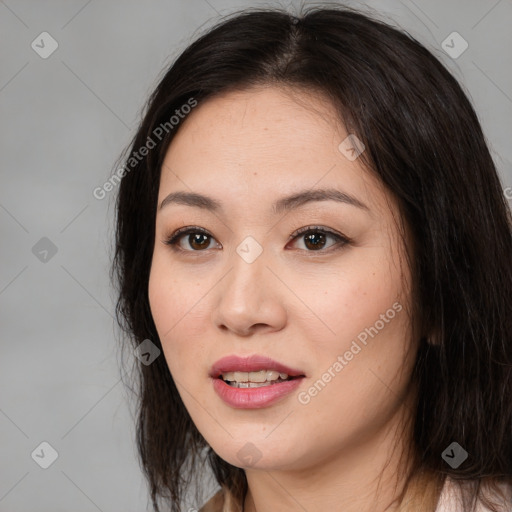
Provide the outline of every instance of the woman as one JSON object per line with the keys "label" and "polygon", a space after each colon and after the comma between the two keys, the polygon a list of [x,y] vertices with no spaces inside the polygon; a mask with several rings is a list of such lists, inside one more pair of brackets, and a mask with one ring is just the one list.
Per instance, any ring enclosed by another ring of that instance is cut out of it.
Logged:
{"label": "woman", "polygon": [[117,203],[117,244],[113,269],[119,282],[118,319],[142,356],[140,370],[138,446],[156,511],[164,499],[172,511],[182,510],[186,490],[207,461],[221,489],[201,511],[429,511],[512,510],[511,364],[512,360],[512,244],[510,211],[475,112],[457,82],[433,55],[407,34],[349,8],[310,9],[298,18],[279,10],[247,11],[227,19],[189,46],[174,63],[149,99],[147,111],[127,156]]}

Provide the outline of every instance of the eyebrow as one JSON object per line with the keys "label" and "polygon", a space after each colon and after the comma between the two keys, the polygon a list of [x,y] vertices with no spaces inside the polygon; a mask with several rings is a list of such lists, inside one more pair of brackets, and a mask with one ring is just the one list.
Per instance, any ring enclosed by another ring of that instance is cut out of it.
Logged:
{"label": "eyebrow", "polygon": [[[371,210],[366,205],[356,198],[346,193],[336,189],[329,188],[325,189],[305,190],[282,198],[273,203],[272,208],[273,213],[277,215],[281,213],[296,209],[308,203],[328,200],[343,203],[360,208],[369,212]],[[197,193],[185,192],[178,191],[168,194],[162,201],[159,208],[160,210],[170,204],[179,204],[192,207],[195,207],[214,212],[222,212],[223,210],[220,202],[208,196]]]}

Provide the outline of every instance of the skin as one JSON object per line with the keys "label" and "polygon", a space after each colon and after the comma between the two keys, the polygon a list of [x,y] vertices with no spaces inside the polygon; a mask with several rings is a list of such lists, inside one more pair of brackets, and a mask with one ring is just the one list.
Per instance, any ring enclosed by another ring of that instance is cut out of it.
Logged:
{"label": "skin", "polygon": [[[403,427],[411,416],[415,390],[409,383],[417,347],[406,310],[410,302],[410,276],[394,217],[400,218],[395,201],[374,176],[363,168],[360,158],[351,162],[337,147],[349,134],[333,116],[333,106],[316,93],[274,86],[260,87],[223,94],[200,104],[186,117],[167,153],[162,169],[158,205],[172,191],[196,192],[213,197],[223,205],[223,212],[213,213],[200,208],[172,203],[157,211],[155,244],[149,283],[150,306],[169,368],[191,418],[210,446],[226,461],[245,470],[250,485],[244,511],[342,510],[346,512],[397,510],[390,505],[399,490],[407,463],[398,457],[411,446],[410,428]],[[235,409],[225,404],[214,391],[208,371],[219,358],[233,354],[244,356],[261,353],[306,374],[298,390],[269,407],[258,409]],[[308,390],[349,348],[360,332],[372,326],[396,301],[403,307],[307,405],[298,400],[299,393]],[[369,211],[331,200],[308,203],[287,213],[273,214],[271,204],[277,199],[302,190],[332,187],[345,192],[367,205]],[[289,236],[299,228],[313,225],[336,231],[352,240],[343,247],[327,236],[323,248],[313,250],[303,234],[293,241]],[[188,234],[181,237],[180,252],[163,243],[168,236],[184,226],[200,226],[210,233],[202,250]],[[263,247],[263,253],[249,265],[235,250],[249,234]],[[241,460],[236,453],[250,441],[260,453],[251,465]]]}

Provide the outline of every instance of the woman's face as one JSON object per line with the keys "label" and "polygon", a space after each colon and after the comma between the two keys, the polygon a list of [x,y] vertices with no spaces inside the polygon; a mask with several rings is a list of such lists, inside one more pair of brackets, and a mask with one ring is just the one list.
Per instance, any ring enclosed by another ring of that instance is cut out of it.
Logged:
{"label": "woman's face", "polygon": [[[261,87],[222,95],[199,104],[184,120],[165,157],[159,189],[155,244],[149,283],[150,306],[166,360],[181,397],[195,425],[214,450],[229,463],[242,468],[308,468],[380,436],[399,414],[409,383],[415,352],[406,309],[410,299],[410,273],[401,256],[403,249],[393,216],[399,217],[396,205],[374,177],[365,171],[343,128],[337,125],[333,107],[313,93]],[[165,243],[178,229],[186,227],[194,228],[176,239],[173,246]]]}

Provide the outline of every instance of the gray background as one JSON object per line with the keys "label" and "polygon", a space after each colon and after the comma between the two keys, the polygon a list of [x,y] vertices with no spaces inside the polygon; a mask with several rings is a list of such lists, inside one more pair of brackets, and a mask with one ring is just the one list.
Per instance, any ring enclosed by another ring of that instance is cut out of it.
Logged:
{"label": "gray background", "polygon": [[[113,297],[108,278],[115,190],[102,200],[94,199],[92,189],[102,185],[114,169],[115,161],[136,130],[142,107],[159,74],[189,42],[223,15],[241,7],[279,5],[296,9],[300,2],[263,3],[220,0],[160,1],[5,1],[0,3],[1,60],[0,65],[0,222],[1,230],[0,302],[1,356],[0,363],[0,511],[76,512],[149,510],[147,493],[134,448],[134,424],[120,375],[113,317]],[[409,31],[444,61],[464,86],[477,109],[505,187],[512,187],[512,61],[512,1],[436,0],[426,2],[390,0],[365,3]],[[47,469],[42,469],[30,455],[45,440],[58,451],[58,459]],[[58,42],[58,50],[43,60],[30,45],[45,30]],[[456,60],[442,50],[442,42],[456,30],[470,45]],[[58,251],[40,252],[49,246],[48,238]]]}

